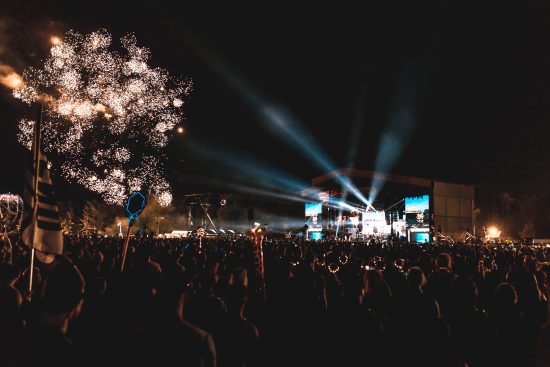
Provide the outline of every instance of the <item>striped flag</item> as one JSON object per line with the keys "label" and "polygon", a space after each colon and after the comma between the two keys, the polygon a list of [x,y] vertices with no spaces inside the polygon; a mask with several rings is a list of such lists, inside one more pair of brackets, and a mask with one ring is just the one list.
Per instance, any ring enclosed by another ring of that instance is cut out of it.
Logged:
{"label": "striped flag", "polygon": [[[61,255],[63,248],[63,242],[58,208],[55,200],[53,186],[46,156],[41,151],[38,155],[38,170],[34,169],[27,174],[24,196],[25,214],[22,224],[22,240],[28,246],[42,252]],[[35,172],[38,172],[38,183],[37,192],[34,191]],[[34,144],[33,151],[36,149],[36,144]]]}

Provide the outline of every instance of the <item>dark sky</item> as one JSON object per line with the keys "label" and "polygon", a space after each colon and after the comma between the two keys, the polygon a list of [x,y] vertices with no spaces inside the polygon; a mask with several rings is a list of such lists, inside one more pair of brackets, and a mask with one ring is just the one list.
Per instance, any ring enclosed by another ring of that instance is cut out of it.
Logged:
{"label": "dark sky", "polygon": [[[396,161],[391,170],[396,173],[468,183],[483,184],[516,180],[520,177],[546,183],[550,176],[549,112],[550,58],[550,6],[541,1],[385,1],[315,4],[301,5],[278,2],[237,2],[183,1],[176,5],[154,0],[147,5],[117,4],[113,1],[77,2],[40,2],[8,0],[0,16],[2,36],[18,40],[17,57],[3,52],[0,56],[20,67],[37,62],[48,50],[39,42],[51,32],[72,29],[83,33],[105,27],[117,38],[129,32],[135,33],[139,43],[152,49],[152,63],[167,69],[173,74],[192,77],[195,87],[187,104],[186,135],[174,139],[169,148],[171,178],[177,193],[197,189],[197,177],[217,177],[224,164],[207,160],[190,147],[195,143],[216,147],[220,152],[229,150],[306,181],[324,172],[293,143],[275,134],[236,87],[235,79],[248,87],[247,91],[264,101],[288,110],[338,167],[348,165],[352,142],[358,142],[352,163],[359,168],[374,169],[384,133],[392,131]],[[15,143],[16,122],[22,114],[33,114],[4,90],[0,94],[0,167],[4,167],[0,188],[14,191],[22,166],[22,151]]]}

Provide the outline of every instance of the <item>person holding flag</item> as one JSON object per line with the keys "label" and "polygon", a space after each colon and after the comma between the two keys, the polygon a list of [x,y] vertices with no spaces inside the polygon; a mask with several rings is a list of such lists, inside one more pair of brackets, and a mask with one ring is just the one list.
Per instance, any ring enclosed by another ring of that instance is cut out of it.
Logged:
{"label": "person holding flag", "polygon": [[[27,176],[24,195],[25,214],[22,224],[22,240],[31,250],[28,291],[28,300],[32,305],[37,317],[26,328],[21,346],[19,360],[22,366],[73,366],[81,364],[82,360],[69,337],[68,332],[70,323],[79,316],[84,300],[85,282],[82,274],[69,258],[61,256],[64,248],[58,208],[55,200],[52,180],[46,155],[40,150],[40,127],[42,111],[40,107],[34,133],[33,150],[34,161],[33,170]],[[40,262],[45,264],[47,271],[41,289],[36,291],[37,297],[33,297],[33,285],[34,259],[35,255]]]}
{"label": "person holding flag", "polygon": [[42,107],[40,107],[37,120],[34,127],[33,154],[34,159],[33,170],[27,175],[24,196],[25,215],[22,224],[22,239],[26,246],[31,247],[30,271],[28,291],[30,296],[32,292],[32,288],[34,265],[34,254],[41,261],[45,263],[52,263],[56,255],[61,255],[63,250],[63,241],[58,208],[55,199],[52,180],[46,155],[41,150],[41,136],[40,129],[42,114]]}

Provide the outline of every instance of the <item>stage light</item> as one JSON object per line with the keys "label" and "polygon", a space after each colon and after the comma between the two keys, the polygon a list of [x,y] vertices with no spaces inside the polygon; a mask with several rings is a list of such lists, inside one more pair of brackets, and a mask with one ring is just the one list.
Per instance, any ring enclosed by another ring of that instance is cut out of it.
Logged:
{"label": "stage light", "polygon": [[350,204],[346,202],[339,200],[331,199],[329,202],[329,206],[338,209],[347,209],[351,211],[361,211],[361,208],[358,207]]}
{"label": "stage light", "polygon": [[[200,181],[202,185],[207,183],[212,185],[221,187],[225,190],[231,189],[241,193],[250,194],[262,197],[270,198],[274,198],[287,201],[298,202],[304,203],[311,201],[306,198],[301,196],[288,194],[286,193],[277,192],[272,189],[262,189],[255,187],[249,187],[250,183],[243,184],[235,183],[229,183],[221,179],[215,180],[207,178],[204,178]],[[280,187],[277,189],[281,189]]]}
{"label": "stage light", "polygon": [[259,161],[241,153],[239,153],[208,144],[199,142],[195,139],[194,141],[188,143],[187,147],[191,149],[194,153],[205,157],[223,165],[218,172],[219,174],[224,173],[224,168],[234,181],[236,177],[235,173],[239,173],[247,183],[253,182],[255,187],[260,186],[266,189],[280,191],[295,194],[309,188],[309,184],[282,171],[269,165],[265,162]]}
{"label": "stage light", "polygon": [[308,131],[304,129],[296,119],[288,112],[281,107],[276,106],[272,104],[264,104],[260,111],[260,115],[269,123],[268,127],[275,131],[286,141],[290,141],[293,147],[299,148],[301,152],[309,158],[315,165],[324,170],[333,172],[334,179],[366,205],[372,207],[371,203],[350,180],[349,177],[344,176],[337,171],[335,165],[323,151]]}
{"label": "stage light", "polygon": [[[202,58],[224,81],[228,83],[257,114],[269,130],[275,133],[284,141],[304,154],[312,163],[326,172],[335,170],[336,166],[320,147],[311,134],[283,105],[279,104],[261,93],[255,86],[243,77],[218,55],[192,35],[188,33],[182,33],[184,40],[189,46],[197,51],[198,56]],[[338,175],[336,179],[342,186],[346,188],[366,205],[372,207],[370,203],[358,189],[352,184],[350,180]]]}
{"label": "stage light", "polygon": [[392,114],[382,135],[375,163],[375,171],[381,173],[380,175],[375,175],[372,180],[371,189],[368,200],[372,202],[376,199],[386,180],[385,174],[390,172],[396,164],[414,131],[414,124],[412,107],[414,100],[414,92],[409,86],[403,86],[397,95],[393,103]]}

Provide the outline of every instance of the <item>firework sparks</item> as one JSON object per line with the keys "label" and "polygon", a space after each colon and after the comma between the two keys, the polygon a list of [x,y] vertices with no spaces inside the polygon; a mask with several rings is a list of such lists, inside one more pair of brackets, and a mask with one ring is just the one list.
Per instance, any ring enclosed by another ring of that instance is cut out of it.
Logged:
{"label": "firework sparks", "polygon": [[[23,73],[21,84],[13,93],[15,97],[27,103],[46,101],[43,131],[43,146],[46,151],[52,152],[60,158],[59,170],[64,177],[102,195],[107,203],[122,203],[129,192],[146,189],[163,205],[167,205],[173,200],[169,185],[164,176],[163,163],[167,158],[162,152],[173,129],[184,120],[183,110],[184,99],[190,92],[192,85],[190,81],[172,79],[166,71],[149,65],[150,52],[147,48],[139,47],[133,35],[121,38],[124,54],[109,50],[113,41],[108,31],[100,30],[88,35],[68,32],[63,39],[53,36],[50,56],[45,60],[43,69],[30,68]],[[24,119],[19,124],[19,141],[29,149],[32,144],[32,135],[34,122]]]}

